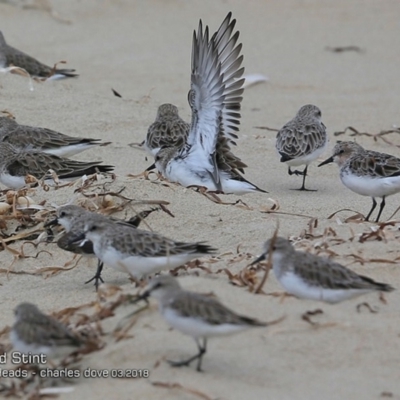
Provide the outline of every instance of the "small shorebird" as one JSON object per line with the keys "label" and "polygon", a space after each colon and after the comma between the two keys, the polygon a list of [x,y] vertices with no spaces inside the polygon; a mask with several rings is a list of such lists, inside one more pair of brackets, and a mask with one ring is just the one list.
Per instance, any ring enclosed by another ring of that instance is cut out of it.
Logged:
{"label": "small shorebird", "polygon": [[43,64],[32,57],[8,45],[1,31],[0,32],[0,68],[7,68],[13,66],[21,68],[28,72],[32,77],[41,78],[48,78],[55,79],[78,76],[73,69],[56,69]]}
{"label": "small shorebird", "polygon": [[88,240],[92,242],[94,252],[99,259],[104,263],[117,270],[130,274],[134,279],[139,280],[145,278],[150,275],[165,270],[169,270],[185,264],[190,261],[197,258],[214,253],[215,249],[203,243],[190,243],[180,242],[172,240],[153,232],[146,231],[139,229],[133,229],[125,224],[118,224],[108,221],[93,221],[86,222],[82,235],[74,239],[75,242],[79,240]]}
{"label": "small shorebird", "polygon": [[[146,138],[143,144],[148,153],[155,157],[161,148],[172,147],[179,149],[185,145],[190,129],[190,124],[182,120],[179,116],[177,107],[171,104],[164,104],[159,107],[155,122],[149,128]],[[225,170],[237,170],[243,173],[247,165],[231,152],[230,144],[235,144],[233,141],[224,136],[222,132],[219,132],[216,145],[216,162],[220,169]],[[155,163],[147,169],[148,170],[155,168]]]}
{"label": "small shorebird", "polygon": [[60,157],[70,157],[91,148],[104,144],[98,139],[75,137],[70,136],[45,128],[22,125],[18,124],[15,120],[7,117],[0,117],[0,142],[8,143],[16,148],[24,150],[25,149],[33,150],[42,152]]}
{"label": "small shorebird", "polygon": [[388,284],[376,282],[370,278],[358,274],[345,267],[338,263],[327,258],[318,256],[307,252],[296,251],[290,241],[281,237],[274,239],[270,239],[265,243],[263,254],[254,261],[251,266],[263,260],[268,259],[270,250],[272,253],[272,268],[277,279],[287,292],[299,298],[323,301],[329,303],[336,303],[359,296],[360,295],[376,291],[389,292],[395,289]]}
{"label": "small shorebird", "polygon": [[147,152],[154,157],[162,147],[171,147],[181,148],[185,143],[190,129],[190,125],[180,118],[178,108],[172,104],[167,103],[160,106],[157,111],[156,119],[149,127],[145,141],[143,143]]}
{"label": "small shorebird", "polygon": [[61,180],[66,179],[66,180],[80,177],[84,175],[91,174],[98,172],[109,172],[113,170],[114,166],[104,165],[100,165],[102,162],[84,162],[72,160],[33,150],[25,150],[17,149],[13,146],[7,143],[0,143],[0,182],[10,189],[18,189],[26,185],[25,179],[27,175],[31,175],[38,179],[52,180],[49,170],[54,171]]}
{"label": "small shorebird", "polygon": [[167,275],[161,275],[151,280],[144,292],[139,296],[138,300],[145,299],[151,295],[158,300],[160,312],[169,325],[185,334],[193,337],[198,347],[198,353],[186,360],[182,361],[167,361],[174,367],[188,366],[195,360],[197,360],[197,371],[201,371],[202,358],[206,352],[207,339],[210,337],[221,336],[225,336],[240,332],[253,327],[265,327],[281,321],[281,319],[271,322],[262,322],[249,317],[240,315],[221,304],[217,299],[197,293],[183,290],[177,280],[171,276]]}
{"label": "small shorebird", "polygon": [[76,336],[64,325],[52,317],[41,312],[36,305],[29,303],[20,303],[15,310],[16,321],[14,324],[10,333],[10,338],[13,345],[14,351],[18,351],[24,354],[44,355],[50,358],[56,358],[68,355],[82,347],[82,341]]}
{"label": "small shorebird", "polygon": [[[158,209],[155,208],[141,212],[127,221],[104,216],[84,209],[84,208],[74,205],[66,205],[58,208],[56,218],[47,222],[43,227],[50,227],[59,224],[63,226],[66,232],[58,239],[57,244],[63,250],[90,257],[95,257],[92,241],[86,240],[77,240],[75,239],[81,237],[84,232],[85,225],[90,221],[101,221],[112,222],[128,226],[132,228],[137,228],[143,220],[151,213]],[[95,287],[97,291],[100,282],[104,282],[101,276],[103,266],[103,262],[99,260],[96,274],[89,280],[84,283],[86,284],[95,281]]]}
{"label": "small shorebird", "polygon": [[338,141],[333,150],[333,155],[329,158],[318,165],[321,166],[334,162],[340,167],[340,179],[345,186],[354,192],[361,195],[372,197],[373,204],[365,220],[368,221],[377,204],[375,197],[380,197],[382,198],[376,222],[378,222],[386,203],[385,202],[386,197],[400,192],[400,159],[391,155],[374,151],[366,150],[361,146],[354,142],[344,142]]}
{"label": "small shorebird", "polygon": [[[191,87],[188,97],[190,106],[192,110],[192,120],[189,132],[184,145],[180,147],[176,146],[162,147],[155,156],[155,165],[162,175],[172,182],[177,182],[186,187],[193,186],[205,187],[209,190],[222,192],[228,194],[242,194],[255,191],[266,192],[242,177],[239,173],[240,169],[228,162],[229,157],[224,157],[223,149],[229,148],[229,140],[237,138],[236,132],[240,123],[240,112],[244,81],[242,77],[244,70],[241,66],[243,58],[240,54],[242,44],[236,45],[240,32],[233,33],[236,21],[231,19],[231,13],[229,13],[218,30],[210,39],[208,26],[203,33],[202,21],[200,20],[198,32],[194,32],[192,48],[192,64]],[[218,138],[222,134],[227,140],[220,148],[219,155],[217,149]]]}
{"label": "small shorebird", "polygon": [[[303,180],[300,190],[311,191],[305,188],[305,181],[309,164],[318,158],[325,151],[328,140],[327,139],[326,128],[321,119],[321,112],[319,108],[313,105],[306,105],[301,108],[293,119],[283,126],[283,128],[277,133],[276,142],[276,148],[281,157],[280,161],[288,164],[288,171],[289,175],[303,175]],[[305,165],[305,169],[301,171],[296,170],[292,172],[291,167],[295,167]]]}

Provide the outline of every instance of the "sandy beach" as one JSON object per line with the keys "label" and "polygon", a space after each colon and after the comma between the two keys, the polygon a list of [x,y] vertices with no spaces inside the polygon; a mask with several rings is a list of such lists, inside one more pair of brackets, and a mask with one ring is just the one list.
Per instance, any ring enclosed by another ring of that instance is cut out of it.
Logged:
{"label": "sandy beach", "polygon": [[[332,257],[357,272],[400,289],[399,257],[400,217],[398,212],[389,226],[346,219],[358,212],[366,216],[371,206],[371,199],[357,195],[342,185],[336,164],[318,168],[312,163],[306,183],[317,192],[300,192],[301,177],[289,176],[275,149],[276,132],[255,127],[281,128],[305,104],[316,104],[322,111],[322,120],[327,127],[330,143],[321,161],[329,157],[336,140],[355,140],[366,148],[400,156],[400,139],[397,132],[375,139],[367,135],[333,134],[351,126],[362,132],[374,134],[400,126],[400,52],[400,2],[393,0],[383,2],[355,0],[213,1],[51,0],[26,2],[37,7],[20,7],[18,2],[0,1],[0,28],[9,44],[49,65],[63,60],[80,74],[78,78],[38,83],[17,75],[0,74],[0,111],[7,110],[22,124],[45,127],[73,136],[100,138],[113,144],[75,156],[81,160],[99,160],[115,166],[116,179],[105,187],[110,191],[120,191],[127,198],[139,200],[165,200],[174,218],[162,211],[151,213],[143,227],[181,241],[205,241],[218,249],[215,259],[202,258],[202,267],[179,272],[181,284],[187,289],[206,293],[213,292],[224,304],[240,313],[268,322],[286,315],[285,320],[269,328],[250,330],[239,335],[210,341],[203,365],[205,373],[197,373],[194,368],[171,369],[164,359],[182,359],[196,352],[194,340],[168,328],[152,300],[150,309],[139,314],[126,339],[116,341],[111,334],[117,324],[134,309],[128,305],[117,308],[114,316],[101,320],[106,347],[83,358],[80,370],[149,369],[149,378],[83,378],[61,385],[74,388],[72,392],[60,395],[60,399],[261,399],[400,399],[399,363],[400,359],[400,290],[385,295],[386,305],[375,293],[335,305],[272,295],[283,290],[271,272],[263,288],[266,295],[250,293],[249,287],[232,285],[224,268],[237,275],[261,252],[262,245],[273,233],[279,222],[279,235],[295,240],[296,248]],[[178,106],[181,117],[190,122],[189,91],[192,35],[201,18],[213,33],[231,10],[243,45],[245,74],[259,73],[269,77],[268,82],[245,89],[238,145],[233,150],[248,166],[245,177],[269,193],[218,196],[226,204],[219,204],[194,190],[158,181],[128,176],[140,174],[152,162],[145,152],[129,144],[142,142],[160,104],[168,102]],[[64,266],[73,256],[52,244],[41,243],[38,247],[23,245],[24,256],[36,256],[16,259],[13,251],[1,250],[0,294],[1,298],[0,331],[14,322],[13,310],[21,301],[32,301],[48,314],[98,300],[94,287],[83,283],[94,274],[96,261],[82,260],[75,269],[52,275],[4,272],[12,265],[13,272],[33,272],[48,266]],[[46,191],[39,187],[28,194],[37,202],[55,207],[70,202],[90,201],[70,187]],[[107,284],[121,287],[121,293],[136,293],[135,285],[125,275],[105,266],[103,277]],[[399,194],[389,197],[380,221],[387,221],[399,206]],[[128,217],[149,206],[127,206],[115,216]],[[320,309],[323,313],[311,317],[312,325],[302,318],[303,313]],[[3,239],[16,228],[11,221],[3,233]],[[10,248],[21,252],[23,240],[10,244]],[[7,335],[2,335],[0,343],[8,345]],[[331,51],[349,46],[354,46],[348,51]],[[340,209],[352,209],[327,218]],[[112,88],[123,97],[115,97]]]}

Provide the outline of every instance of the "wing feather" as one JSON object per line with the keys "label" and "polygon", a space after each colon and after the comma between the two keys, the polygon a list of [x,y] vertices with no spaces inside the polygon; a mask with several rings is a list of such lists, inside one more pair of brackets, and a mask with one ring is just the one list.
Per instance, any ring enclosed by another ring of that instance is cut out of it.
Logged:
{"label": "wing feather", "polygon": [[201,158],[216,182],[219,183],[218,169],[216,163],[216,147],[218,136],[222,135],[230,139],[237,138],[236,132],[240,123],[240,104],[242,100],[243,86],[244,80],[241,78],[245,69],[240,67],[244,57],[240,55],[242,44],[236,45],[239,37],[239,31],[232,34],[237,20],[231,20],[231,13],[229,13],[218,30],[210,40],[208,27],[203,31],[202,20],[199,24],[198,31],[193,33],[191,89],[188,96],[192,112],[192,122],[187,142],[189,147],[196,157]]}

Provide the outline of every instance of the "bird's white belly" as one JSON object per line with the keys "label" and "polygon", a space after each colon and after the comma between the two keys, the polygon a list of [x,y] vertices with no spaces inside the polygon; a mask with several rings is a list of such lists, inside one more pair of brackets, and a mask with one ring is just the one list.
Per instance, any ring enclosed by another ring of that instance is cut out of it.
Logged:
{"label": "bird's white belly", "polygon": [[29,344],[20,339],[16,333],[12,330],[10,333],[10,339],[13,345],[13,350],[16,351],[26,354],[30,353],[36,355],[44,354],[44,355],[48,356],[52,354],[53,350],[52,346],[48,346],[33,344]]}
{"label": "bird's white belly", "polygon": [[169,181],[178,183],[185,187],[192,186],[203,186],[208,188],[206,189],[214,191],[217,190],[215,185],[209,172],[205,169],[191,164],[186,162],[180,161],[171,160],[168,164],[165,173],[166,177]]}
{"label": "bird's white belly", "polygon": [[300,298],[327,302],[328,303],[335,303],[355,297],[370,291],[371,290],[351,289],[331,289],[315,286],[311,286],[304,281],[297,275],[292,272],[287,272],[280,277],[279,280],[282,285],[288,293]]}
{"label": "bird's white belly", "polygon": [[255,191],[256,189],[253,185],[247,182],[233,179],[231,177],[228,173],[221,171],[219,172],[219,176],[221,184],[221,188],[217,187],[210,173],[203,166],[182,162],[177,162],[173,160],[167,166],[165,173],[167,179],[172,182],[176,182],[185,187],[194,186],[201,186],[205,187],[210,191],[216,191],[222,188],[222,192],[226,194],[235,194],[239,195]]}
{"label": "bird's white belly", "polygon": [[140,279],[149,275],[166,270],[172,269],[185,264],[189,261],[200,256],[200,255],[192,253],[186,253],[161,257],[145,257],[141,256],[124,254],[110,247],[105,251],[101,251],[94,245],[94,250],[97,256],[107,265],[115,269],[129,274],[137,279]]}
{"label": "bird's white belly", "polygon": [[375,197],[381,197],[396,194],[394,193],[400,192],[400,176],[396,177],[377,178],[362,176],[362,177],[350,174],[343,173],[341,176],[342,183],[348,188],[356,193],[364,196]]}
{"label": "bird's white belly", "polygon": [[43,152],[60,157],[63,157],[68,158],[72,156],[80,153],[94,146],[94,144],[82,143],[81,144],[69,145],[51,149],[44,150]]}
{"label": "bird's white belly", "polygon": [[13,176],[7,173],[3,172],[0,176],[0,182],[8,188],[13,189],[19,189],[25,186],[26,185],[25,181],[25,177],[15,176]]}
{"label": "bird's white belly", "polygon": [[244,330],[249,327],[245,325],[238,325],[228,324],[212,325],[198,318],[186,317],[180,315],[171,308],[166,308],[162,310],[163,316],[169,325],[179,331],[195,338],[218,336],[224,336],[236,333]]}
{"label": "bird's white belly", "polygon": [[[45,81],[49,81],[65,79],[68,78],[66,75],[58,73],[54,73],[56,74],[49,76],[51,77],[45,78]],[[42,78],[41,76],[40,78]]]}
{"label": "bird's white belly", "polygon": [[327,142],[326,141],[325,145],[317,149],[311,153],[306,155],[301,156],[297,158],[284,162],[289,166],[295,167],[303,165],[309,165],[309,164],[317,159],[324,153],[327,146]]}

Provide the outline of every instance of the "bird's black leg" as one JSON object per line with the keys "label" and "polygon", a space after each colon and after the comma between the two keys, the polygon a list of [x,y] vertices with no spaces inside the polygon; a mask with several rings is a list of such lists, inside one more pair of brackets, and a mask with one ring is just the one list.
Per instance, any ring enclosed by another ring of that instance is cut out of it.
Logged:
{"label": "bird's black leg", "polygon": [[177,367],[188,366],[192,363],[191,362],[197,359],[200,361],[198,361],[197,370],[201,372],[201,366],[202,356],[205,354],[206,350],[206,339],[204,339],[203,345],[202,347],[198,339],[196,339],[196,341],[198,348],[199,352],[195,355],[186,360],[180,361],[176,361],[168,360],[168,363],[173,367]]}
{"label": "bird's black leg", "polygon": [[199,349],[199,356],[198,360],[197,369],[198,372],[202,372],[201,366],[202,362],[203,356],[206,352],[207,342],[207,338],[204,338],[203,341],[203,345],[201,346],[199,342],[200,341],[196,341]]}
{"label": "bird's black leg", "polygon": [[290,176],[293,175],[293,174],[298,176],[299,175],[303,175],[304,171],[300,171],[298,170],[292,171],[289,165],[288,169],[288,173]]}
{"label": "bird's black leg", "polygon": [[[372,198],[373,202],[373,203],[372,207],[370,211],[365,219],[365,221],[369,221],[369,219],[377,204],[376,200],[374,199],[376,198]],[[384,207],[382,207],[382,203],[385,203],[384,202],[384,197],[381,204],[381,209]],[[380,215],[380,214],[379,212],[378,219]],[[385,205],[383,204],[383,206]]]}
{"label": "bird's black leg", "polygon": [[302,172],[297,170],[295,171],[291,171],[289,166],[289,175],[295,174],[297,175],[301,175],[303,176],[303,180],[301,188],[297,189],[292,189],[294,190],[307,191],[315,191],[317,190],[307,189],[305,187],[305,181],[307,174],[308,165],[307,164],[305,168]]}
{"label": "bird's black leg", "polygon": [[101,274],[103,267],[104,263],[99,260],[98,261],[98,265],[97,270],[94,276],[89,280],[84,283],[86,284],[92,282],[94,279],[95,281],[95,285],[96,291],[98,290],[99,282],[104,283],[104,281],[101,276]]}
{"label": "bird's black leg", "polygon": [[384,207],[385,207],[385,196],[383,196],[382,201],[380,205],[379,213],[378,214],[377,218],[375,222],[378,222]]}

